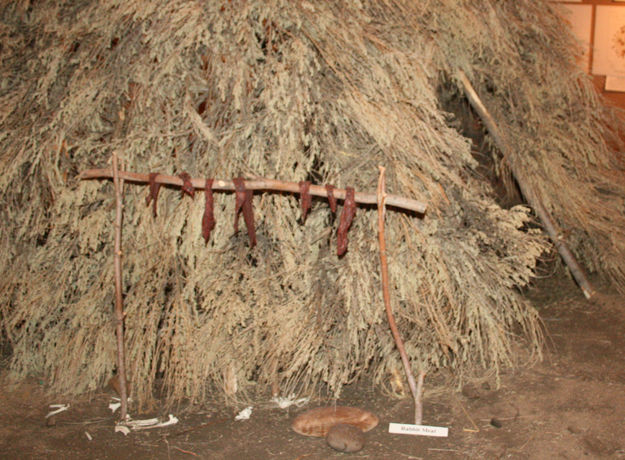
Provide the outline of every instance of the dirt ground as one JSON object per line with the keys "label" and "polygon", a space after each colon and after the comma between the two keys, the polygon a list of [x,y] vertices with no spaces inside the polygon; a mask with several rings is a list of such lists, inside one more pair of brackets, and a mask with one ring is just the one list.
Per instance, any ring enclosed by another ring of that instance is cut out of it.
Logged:
{"label": "dirt ground", "polygon": [[[539,308],[549,336],[545,360],[529,369],[510,371],[504,375],[499,389],[486,384],[470,385],[459,391],[426,392],[424,403],[424,424],[450,427],[447,439],[388,434],[388,422],[410,423],[413,410],[411,400],[392,400],[363,384],[348,389],[338,404],[365,408],[379,415],[380,424],[368,434],[365,448],[356,454],[345,454],[331,450],[322,439],[301,437],[290,429],[292,419],[307,408],[323,405],[321,400],[302,408],[279,409],[269,406],[255,407],[249,420],[234,421],[236,411],[215,406],[202,409],[186,409],[174,414],[181,420],[178,424],[166,428],[123,434],[113,432],[114,419],[107,407],[111,394],[104,391],[89,398],[69,400],[45,396],[42,382],[34,380],[11,389],[6,385],[0,386],[0,458],[186,459],[197,458],[220,459],[326,459],[346,457],[366,459],[497,459],[542,459],[625,458],[625,307],[622,296],[603,287],[593,300],[587,301],[571,281],[562,276],[543,281],[528,294]],[[53,423],[45,423],[48,404],[71,403],[70,410],[53,417]]]}

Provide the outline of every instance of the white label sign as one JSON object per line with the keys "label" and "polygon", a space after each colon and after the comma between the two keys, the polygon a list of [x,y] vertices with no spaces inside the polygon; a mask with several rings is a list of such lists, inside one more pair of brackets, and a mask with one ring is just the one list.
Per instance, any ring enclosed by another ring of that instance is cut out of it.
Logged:
{"label": "white label sign", "polygon": [[442,437],[448,437],[448,427],[440,427],[410,424],[390,423],[389,426],[389,433],[400,434],[419,435],[423,436]]}

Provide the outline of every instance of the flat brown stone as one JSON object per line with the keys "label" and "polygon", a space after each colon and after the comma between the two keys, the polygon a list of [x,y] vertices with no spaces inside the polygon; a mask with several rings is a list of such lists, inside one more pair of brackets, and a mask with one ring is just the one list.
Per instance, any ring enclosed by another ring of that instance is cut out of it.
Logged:
{"label": "flat brown stone", "polygon": [[322,407],[309,410],[299,415],[292,423],[292,429],[296,432],[306,436],[325,437],[332,426],[339,424],[353,425],[364,432],[368,431],[378,425],[378,417],[370,412],[355,407],[337,406]]}

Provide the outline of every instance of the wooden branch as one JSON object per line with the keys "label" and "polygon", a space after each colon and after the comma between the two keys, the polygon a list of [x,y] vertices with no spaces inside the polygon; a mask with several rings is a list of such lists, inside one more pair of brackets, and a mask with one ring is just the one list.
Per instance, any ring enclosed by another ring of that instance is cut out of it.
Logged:
{"label": "wooden branch", "polygon": [[122,423],[126,421],[127,417],[127,384],[125,364],[124,329],[124,319],[122,289],[122,262],[121,237],[123,213],[123,190],[124,180],[118,172],[117,155],[113,152],[112,159],[112,173],[114,181],[116,200],[115,237],[114,252],[115,298],[116,334],[117,338],[117,375],[120,389],[121,409],[121,417]]}
{"label": "wooden branch", "polygon": [[424,370],[421,370],[419,373],[417,383],[415,401],[415,425],[422,425],[423,408],[422,403],[422,398],[424,386],[424,379],[426,374]]}
{"label": "wooden branch", "polygon": [[385,213],[385,202],[387,197],[385,193],[384,167],[379,166],[380,173],[378,182],[377,195],[378,213],[379,247],[381,267],[381,274],[384,304],[390,328],[396,345],[399,351],[409,385],[415,404],[415,425],[421,425],[422,419],[422,404],[421,399],[422,395],[424,372],[420,371],[419,382],[418,386],[415,380],[407,354],[402,339],[400,335],[392,312],[390,297],[388,267],[386,252],[385,233],[384,229]]}
{"label": "wooden branch", "polygon": [[[245,180],[245,188],[252,190],[266,190],[283,191],[300,194],[300,186],[298,182],[291,182],[262,178],[257,178],[250,180]],[[427,209],[427,204],[408,198],[396,195],[386,195],[386,201],[387,205],[416,212],[424,215]],[[78,175],[79,180],[106,178],[113,178],[113,173],[111,169],[90,169],[82,172]],[[149,183],[149,174],[137,173],[125,171],[119,171],[119,177],[129,182],[140,183]],[[183,186],[183,180],[177,176],[158,174],[155,179],[156,183],[178,186]],[[212,190],[235,191],[235,186],[231,180],[219,180],[215,179],[212,184]],[[355,202],[365,204],[377,204],[377,199],[375,194],[355,192]],[[309,191],[311,195],[323,197],[327,197],[327,189],[323,186],[311,185]],[[205,189],[205,178],[194,178],[190,180],[195,189]],[[338,188],[333,190],[334,197],[344,200],[346,191]]]}
{"label": "wooden branch", "polygon": [[541,220],[549,236],[587,299],[591,298],[595,291],[579,264],[563,239],[552,217],[532,190],[522,181],[517,168],[510,160],[512,149],[505,140],[495,120],[486,108],[464,72],[460,70],[458,75],[464,89],[465,94],[473,108],[477,112],[487,128],[497,146],[501,152],[518,184],[522,194]]}

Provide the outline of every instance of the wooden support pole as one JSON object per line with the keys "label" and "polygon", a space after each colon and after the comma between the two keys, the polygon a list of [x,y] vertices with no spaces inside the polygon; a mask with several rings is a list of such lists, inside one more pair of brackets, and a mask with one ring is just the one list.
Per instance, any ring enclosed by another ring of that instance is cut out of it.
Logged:
{"label": "wooden support pole", "polygon": [[122,287],[122,252],[121,247],[122,231],[123,209],[123,190],[124,180],[120,175],[118,171],[118,166],[117,155],[113,152],[112,159],[112,173],[114,182],[116,201],[115,235],[114,254],[115,296],[115,311],[116,325],[117,347],[117,376],[120,390],[121,408],[121,420],[123,424],[128,418],[127,408],[127,383],[125,363],[124,330],[124,320]]}
{"label": "wooden support pole", "polygon": [[[300,187],[298,182],[290,182],[264,178],[257,178],[250,180],[245,180],[245,188],[249,190],[268,190],[300,193]],[[428,205],[416,200],[396,195],[387,195],[386,205],[425,214]],[[88,169],[78,175],[79,180],[106,178],[114,177],[111,169]],[[143,183],[149,183],[149,174],[137,173],[125,171],[119,171],[119,177],[128,182]],[[156,183],[178,186],[183,186],[183,180],[177,176],[158,174],[155,178]],[[212,190],[235,191],[235,187],[232,180],[219,180],[215,179],[212,184]],[[377,204],[376,194],[361,193],[355,192],[355,202],[365,204]],[[323,197],[327,197],[327,189],[323,186],[311,185],[309,191],[311,195]],[[192,178],[191,183],[195,189],[205,189],[205,178]],[[333,192],[334,197],[341,200],[345,199],[345,189],[335,188]]]}
{"label": "wooden support pole", "polygon": [[583,270],[568,247],[550,214],[533,192],[522,180],[515,165],[510,160],[512,149],[504,139],[496,122],[484,105],[465,73],[460,70],[458,75],[470,104],[479,115],[494,141],[501,152],[518,184],[522,194],[541,220],[549,236],[587,299],[591,298],[595,291],[586,276]]}
{"label": "wooden support pole", "polygon": [[386,257],[386,248],[384,224],[385,220],[385,201],[387,197],[384,190],[385,188],[384,167],[379,166],[380,172],[376,197],[378,206],[378,229],[382,287],[383,291],[383,298],[387,317],[393,338],[400,354],[404,369],[415,404],[415,425],[421,425],[422,421],[422,403],[423,383],[425,372],[421,371],[418,378],[418,383],[415,381],[410,362],[394,318],[391,305],[390,294],[387,255]]}

